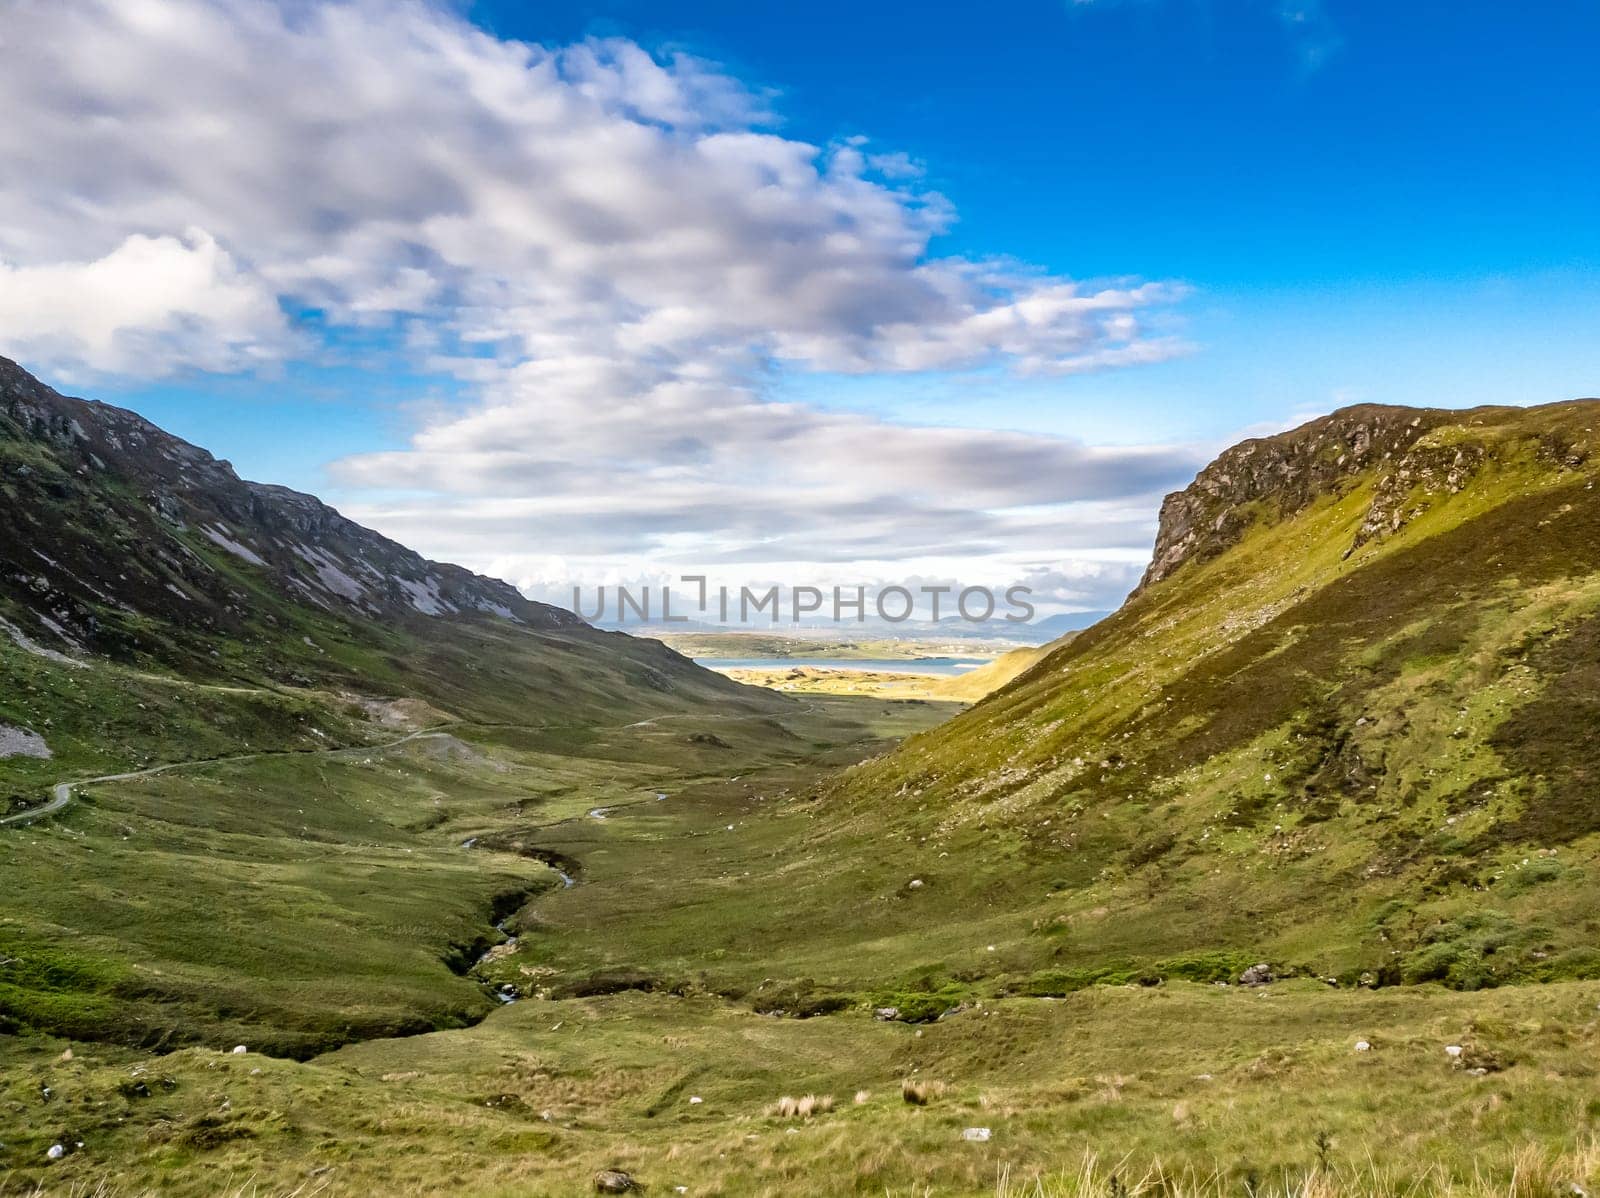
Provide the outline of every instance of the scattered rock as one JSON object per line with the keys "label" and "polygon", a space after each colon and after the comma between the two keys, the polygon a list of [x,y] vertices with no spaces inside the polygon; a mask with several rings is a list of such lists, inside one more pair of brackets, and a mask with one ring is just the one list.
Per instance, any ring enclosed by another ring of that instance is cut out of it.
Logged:
{"label": "scattered rock", "polygon": [[241,1055],[245,1054],[249,1051],[245,1045],[237,1045],[232,1050],[232,1055]]}
{"label": "scattered rock", "polygon": [[66,1153],[65,1147],[58,1143],[51,1146],[47,1151],[46,1155],[49,1160],[54,1161],[62,1159]]}
{"label": "scattered rock", "polygon": [[987,1142],[991,1137],[991,1129],[984,1127],[970,1127],[962,1130],[961,1137],[964,1141],[979,1142]]}
{"label": "scattered rock", "polygon": [[1359,1040],[1354,1045],[1354,1051],[1359,1052],[1363,1052],[1370,1051],[1371,1047],[1370,1042],[1363,1040]]}
{"label": "scattered rock", "polygon": [[911,880],[908,884],[908,889],[919,889],[923,887],[925,883],[919,878]]}
{"label": "scattered rock", "polygon": [[692,1105],[698,1105],[703,1103],[703,1098],[700,1096],[691,1096],[688,1102]]}
{"label": "scattered rock", "polygon": [[1446,1054],[1453,1058],[1458,1058],[1462,1055],[1463,1049],[1461,1045],[1446,1045],[1445,1050]]}
{"label": "scattered rock", "polygon": [[1270,965],[1266,963],[1258,963],[1244,970],[1241,974],[1239,980],[1240,984],[1250,986],[1266,985],[1274,980]]}
{"label": "scattered rock", "polygon": [[638,1191],[641,1187],[630,1174],[619,1170],[601,1170],[596,1173],[593,1180],[595,1192],[605,1194],[618,1194]]}
{"label": "scattered rock", "polygon": [[875,1009],[874,1014],[875,1018],[881,1021],[897,1021],[900,1017],[900,1012],[899,1008],[892,1006],[879,1007]]}
{"label": "scattered rock", "polygon": [[0,758],[21,757],[48,759],[52,757],[52,752],[42,737],[37,734],[21,728],[8,725],[0,724]]}

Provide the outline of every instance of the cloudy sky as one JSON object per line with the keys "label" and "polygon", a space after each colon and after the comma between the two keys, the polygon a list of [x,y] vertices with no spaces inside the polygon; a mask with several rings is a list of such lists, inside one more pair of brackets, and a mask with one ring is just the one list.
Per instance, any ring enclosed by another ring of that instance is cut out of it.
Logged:
{"label": "cloudy sky", "polygon": [[1112,607],[1143,567],[1160,498],[1228,441],[1352,402],[1538,402],[1600,392],[1600,228],[1595,208],[1600,110],[1587,80],[1600,14],[1587,0],[1532,5],[1234,0],[1019,0],[1001,19],[964,4],[447,4],[408,0],[0,0],[0,349],[64,389],[125,403],[230,459],[248,476],[304,487],[427,554],[507,577],[535,595],[570,600],[571,586],[702,573],[728,581],[1029,583],[1049,609]]}

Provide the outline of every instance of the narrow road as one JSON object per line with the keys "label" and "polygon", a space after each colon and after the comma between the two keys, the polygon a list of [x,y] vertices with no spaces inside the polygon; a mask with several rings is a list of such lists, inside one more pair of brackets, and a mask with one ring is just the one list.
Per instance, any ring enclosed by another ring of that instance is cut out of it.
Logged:
{"label": "narrow road", "polygon": [[[416,731],[396,740],[375,745],[325,749],[281,750],[175,762],[134,771],[60,783],[52,787],[49,801],[36,807],[0,817],[0,827],[28,824],[56,813],[68,806],[76,788],[101,783],[133,780],[188,767],[234,763],[274,756],[313,755],[335,756],[341,754],[383,751],[414,740],[445,735],[442,729],[466,725],[481,727],[545,727],[540,725],[490,724],[455,720],[424,730]],[[750,717],[740,714],[719,715],[688,712],[666,714],[609,729],[625,731],[654,725],[659,720],[689,718],[736,720]],[[594,809],[589,815],[601,821],[611,812],[634,804],[629,803]],[[802,710],[816,711],[815,703],[801,702]],[[216,687],[225,690],[250,690],[258,688],[238,688]]]}
{"label": "narrow road", "polygon": [[76,788],[94,784],[133,780],[189,767],[235,763],[277,756],[331,756],[369,752],[381,752],[418,739],[435,738],[447,735],[436,727],[432,729],[417,731],[392,741],[379,744],[323,749],[289,750],[275,750],[205,759],[195,759],[156,766],[140,770],[60,783],[52,787],[50,800],[42,805],[0,818],[0,826],[27,824],[58,812],[69,804]]}

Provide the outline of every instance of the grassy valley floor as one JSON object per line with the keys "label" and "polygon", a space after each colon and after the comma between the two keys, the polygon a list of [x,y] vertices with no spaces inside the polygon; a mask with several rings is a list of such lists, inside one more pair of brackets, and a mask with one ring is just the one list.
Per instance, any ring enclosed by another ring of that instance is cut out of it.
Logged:
{"label": "grassy valley floor", "polygon": [[[421,711],[422,735],[372,727],[373,746],[205,764],[85,789],[62,811],[29,827],[0,829],[0,871],[29,902],[7,905],[2,992],[12,1020],[55,1028],[0,1037],[1,1192],[34,1194],[581,1194],[599,1169],[625,1169],[653,1192],[716,1195],[1438,1192],[1552,1194],[1592,1184],[1600,1103],[1600,983],[1579,982],[1463,994],[1426,986],[1364,991],[1301,977],[1257,989],[1169,979],[1159,986],[1099,985],[1054,998],[1021,993],[1016,981],[1051,952],[1000,888],[1007,865],[935,861],[923,886],[907,871],[917,846],[886,847],[861,827],[851,850],[813,844],[815,779],[955,710],[935,705],[808,695],[787,717],[667,715],[593,732],[464,723]],[[874,1016],[882,1004],[902,1006],[899,1021]]]}

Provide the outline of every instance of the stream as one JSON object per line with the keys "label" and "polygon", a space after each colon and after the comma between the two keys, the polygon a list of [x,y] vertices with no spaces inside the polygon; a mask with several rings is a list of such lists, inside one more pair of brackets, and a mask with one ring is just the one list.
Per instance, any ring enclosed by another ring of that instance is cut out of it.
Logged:
{"label": "stream", "polygon": [[[517,912],[513,911],[494,923],[495,930],[501,933],[505,939],[484,949],[464,972],[470,975],[498,955],[503,956],[515,951],[519,937],[508,930],[508,925]],[[539,861],[554,872],[560,881],[562,889],[570,889],[578,883],[576,877],[556,864],[556,860],[566,861],[557,855],[535,850],[526,854]],[[505,982],[498,985],[486,980],[479,979],[480,983],[499,1002],[506,1005],[516,1002],[519,997],[515,982]],[[471,850],[480,842],[481,836],[471,836],[461,842],[461,848]],[[605,812],[609,808],[596,809]]]}

